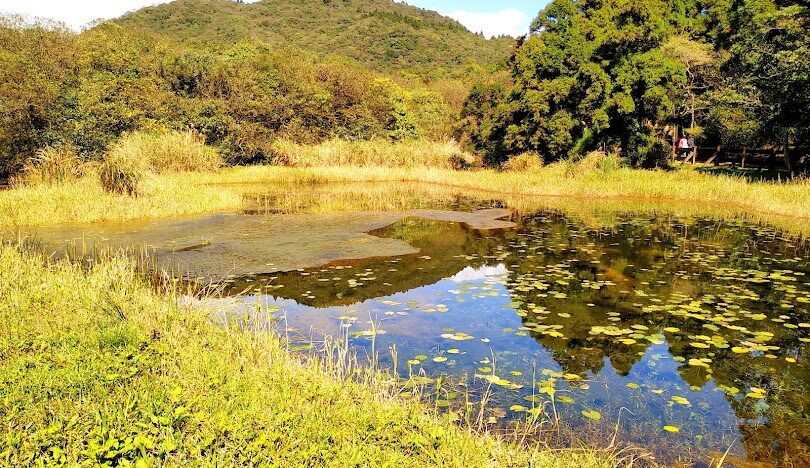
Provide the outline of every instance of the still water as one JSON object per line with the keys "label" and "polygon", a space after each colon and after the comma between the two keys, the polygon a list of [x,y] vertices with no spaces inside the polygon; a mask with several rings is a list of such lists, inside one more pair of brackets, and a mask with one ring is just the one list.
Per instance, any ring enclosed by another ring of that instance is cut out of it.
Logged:
{"label": "still water", "polygon": [[[810,255],[806,244],[769,228],[733,222],[643,214],[624,214],[608,227],[594,228],[550,210],[513,218],[515,227],[476,230],[468,224],[411,216],[388,218],[357,242],[364,244],[379,238],[397,247],[364,259],[332,255],[315,267],[228,276],[221,284],[224,295],[237,296],[252,309],[272,313],[281,331],[304,343],[348,332],[351,344],[361,356],[375,353],[381,365],[427,385],[442,376],[455,384],[428,397],[441,408],[458,408],[461,386],[475,398],[488,389],[493,392],[484,417],[489,425],[505,427],[524,418],[558,422],[549,442],[564,445],[574,438],[604,446],[615,436],[619,443],[644,447],[663,463],[708,461],[730,451],[726,461],[741,466],[754,462],[786,466],[810,465],[810,422],[808,418],[810,367],[806,352],[810,336]],[[182,255],[207,257],[206,249],[215,242],[182,249]],[[130,241],[162,228],[150,226],[128,231]],[[277,253],[262,253],[261,265],[284,263]],[[187,223],[196,234],[208,219]],[[274,218],[256,215],[271,224]]]}

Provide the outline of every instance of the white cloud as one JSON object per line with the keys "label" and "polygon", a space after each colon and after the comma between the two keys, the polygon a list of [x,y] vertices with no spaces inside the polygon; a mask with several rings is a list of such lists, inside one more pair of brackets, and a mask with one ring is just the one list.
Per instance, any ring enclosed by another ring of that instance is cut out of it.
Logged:
{"label": "white cloud", "polygon": [[490,277],[502,275],[508,272],[504,264],[500,264],[496,266],[485,266],[478,268],[467,267],[448,279],[457,283],[480,281]]}
{"label": "white cloud", "polygon": [[21,14],[34,18],[45,18],[63,22],[73,28],[78,29],[97,19],[106,19],[118,17],[128,12],[148,6],[167,2],[168,0],[89,0],[76,1],[54,0],[0,0],[0,12],[4,13]]}
{"label": "white cloud", "polygon": [[489,38],[500,35],[509,35],[515,37],[528,33],[531,18],[523,12],[516,9],[504,9],[499,11],[487,13],[466,11],[462,10],[446,13],[446,15],[458,21],[470,30],[477,33],[482,32],[485,36]]}

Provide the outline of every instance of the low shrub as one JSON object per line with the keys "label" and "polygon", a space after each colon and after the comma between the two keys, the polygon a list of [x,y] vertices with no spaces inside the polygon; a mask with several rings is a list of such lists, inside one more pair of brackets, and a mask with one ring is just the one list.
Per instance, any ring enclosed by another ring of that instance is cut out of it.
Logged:
{"label": "low shrub", "polygon": [[507,171],[522,172],[537,170],[543,167],[544,161],[541,155],[537,152],[529,151],[508,158],[502,165],[502,169]]}

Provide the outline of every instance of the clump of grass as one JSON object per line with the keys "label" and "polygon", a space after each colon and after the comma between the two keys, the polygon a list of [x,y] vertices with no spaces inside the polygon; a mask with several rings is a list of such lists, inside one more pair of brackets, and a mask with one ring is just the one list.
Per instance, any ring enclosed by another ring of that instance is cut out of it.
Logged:
{"label": "clump of grass", "polygon": [[29,160],[23,168],[22,174],[14,181],[16,185],[55,185],[70,181],[74,181],[83,176],[89,169],[89,165],[79,157],[75,148],[71,146],[50,147],[39,149],[34,157]]}
{"label": "clump of grass", "polygon": [[132,146],[122,141],[105,154],[102,162],[99,167],[99,178],[102,188],[111,193],[137,196],[140,192],[140,185],[148,171],[148,162]]}
{"label": "clump of grass", "polygon": [[601,150],[595,150],[587,153],[579,158],[567,158],[559,163],[566,177],[571,178],[581,175],[599,172],[606,174],[613,172],[625,167],[625,163],[618,153],[612,152],[609,153]]}
{"label": "clump of grass", "polygon": [[543,167],[544,161],[541,155],[537,152],[529,151],[511,157],[502,164],[502,169],[514,172],[525,172],[537,170]]}
{"label": "clump of grass", "polygon": [[101,185],[109,192],[136,196],[140,192],[139,187],[144,177],[150,173],[172,173],[198,171],[215,171],[223,165],[223,159],[215,149],[208,146],[200,135],[191,131],[182,132],[166,131],[156,133],[136,132],[125,135],[104,155],[99,171]]}
{"label": "clump of grass", "polygon": [[359,141],[353,142],[336,139],[316,145],[303,145],[284,139],[275,141],[272,147],[277,164],[299,167],[332,167],[336,166],[381,167],[406,167],[410,168],[427,167],[449,169],[464,169],[480,166],[480,160],[471,154],[463,151],[456,142],[434,142],[419,140],[400,142],[393,142],[385,140]]}
{"label": "clump of grass", "polygon": [[614,152],[609,153],[601,150],[596,150],[586,154],[578,161],[578,166],[581,171],[594,171],[598,170],[604,172],[609,172],[617,170],[624,166],[624,162],[618,154]]}
{"label": "clump of grass", "polygon": [[415,402],[399,400],[387,389],[331,377],[320,366],[304,363],[285,347],[270,327],[256,325],[250,332],[228,323],[221,327],[212,324],[209,310],[179,305],[170,291],[154,292],[132,262],[122,258],[101,261],[88,268],[64,261],[52,262],[16,247],[0,246],[0,407],[0,464],[11,466],[72,466],[76,465],[197,466],[219,461],[237,466],[251,465],[364,466],[399,465],[612,467],[618,462],[612,454],[583,450],[542,451],[509,444],[490,435],[478,435],[461,429]]}
{"label": "clump of grass", "polygon": [[136,132],[124,135],[109,152],[114,153],[113,158],[120,161],[141,162],[147,170],[157,173],[174,172],[214,171],[220,168],[224,163],[223,159],[216,149],[206,145],[203,137],[194,131],[163,131],[161,132]]}

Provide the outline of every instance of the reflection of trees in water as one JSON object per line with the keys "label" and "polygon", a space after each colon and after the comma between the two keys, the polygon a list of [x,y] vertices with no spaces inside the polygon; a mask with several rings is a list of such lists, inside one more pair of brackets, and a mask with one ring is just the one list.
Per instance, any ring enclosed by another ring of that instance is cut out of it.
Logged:
{"label": "reflection of trees in water", "polygon": [[[306,270],[307,275],[296,272],[242,278],[229,285],[226,292],[236,294],[245,290],[262,289],[267,283],[285,286],[270,293],[293,299],[301,304],[321,308],[350,305],[379,297],[384,297],[434,283],[454,275],[468,266],[479,267],[493,262],[492,256],[497,254],[497,247],[501,242],[498,235],[472,229],[464,224],[410,218],[385,228],[369,233],[375,236],[402,240],[419,249],[418,253],[396,259],[386,258],[370,258],[358,260],[340,260],[328,266]],[[365,273],[367,269],[373,271],[373,280],[364,280],[355,273]],[[356,279],[362,283],[361,287],[350,287],[347,279]],[[335,265],[352,267],[347,269],[333,269]],[[340,281],[332,281],[333,277],[340,277]],[[330,280],[320,282],[321,278]]]}
{"label": "reflection of trees in water", "polygon": [[[595,326],[627,328],[638,325],[650,328],[643,334],[657,334],[663,327],[674,326],[681,329],[680,333],[666,335],[671,354],[687,360],[678,369],[678,374],[688,385],[702,388],[712,378],[717,386],[739,389],[740,394],[726,396],[739,421],[750,459],[809,464],[810,425],[806,419],[805,406],[810,402],[803,388],[810,379],[805,363],[789,365],[783,358],[800,355],[807,346],[797,340],[797,336],[808,336],[806,332],[789,330],[769,320],[755,322],[741,318],[740,323],[752,330],[771,331],[775,336],[767,343],[778,347],[775,359],[733,353],[730,349],[712,349],[711,353],[693,347],[689,336],[718,334],[741,340],[745,335],[722,328],[718,331],[707,330],[703,321],[673,315],[666,312],[645,312],[634,302],[636,289],[651,291],[664,302],[674,294],[679,293],[702,301],[706,308],[716,307],[731,300],[723,295],[725,284],[712,276],[708,266],[741,269],[782,268],[773,259],[807,256],[806,246],[780,237],[778,233],[747,227],[702,221],[684,223],[666,217],[634,220],[609,229],[586,231],[571,222],[545,215],[524,223],[531,235],[511,244],[513,264],[507,286],[517,301],[542,307],[552,312],[547,314],[527,313],[522,322],[530,329],[537,325],[562,325],[563,338],[550,337],[533,331],[531,335],[548,351],[565,372],[583,375],[587,372],[599,374],[607,358],[618,374],[626,376],[650,346],[649,340],[637,340],[637,344],[623,345],[610,337],[590,335],[590,330]],[[786,293],[776,281],[754,285],[730,284],[731,288],[751,288],[759,297],[758,304],[743,300],[741,306],[766,312],[770,318],[777,314]],[[564,300],[540,297],[541,292],[520,290],[526,283],[541,280],[554,285],[554,278],[545,274],[549,267],[562,264],[573,275],[569,285],[552,287],[568,295]],[[766,407],[742,396],[751,386],[767,389]],[[712,359],[711,370],[688,364],[689,360],[708,356]],[[594,283],[606,280],[617,285],[596,290],[581,286],[584,281]],[[620,313],[621,322],[610,322],[608,312]],[[808,263],[790,266],[794,271],[806,271]],[[710,265],[695,252],[713,256]],[[807,322],[806,312],[802,311],[793,317]],[[560,311],[571,315],[566,318],[558,317]]]}
{"label": "reflection of trees in water", "polygon": [[[719,334],[736,343],[745,335],[722,328],[717,331],[706,330],[704,321],[675,315],[666,311],[644,311],[644,306],[659,298],[664,305],[679,297],[699,301],[703,308],[716,314],[719,307],[729,303],[772,316],[784,300],[785,290],[777,283],[748,284],[716,278],[712,271],[718,267],[742,270],[786,268],[779,260],[807,256],[807,246],[780,238],[779,233],[738,225],[698,220],[679,220],[671,217],[621,218],[611,228],[591,229],[552,213],[522,219],[523,229],[488,234],[454,223],[409,219],[373,233],[377,236],[398,239],[420,249],[420,253],[394,259],[380,258],[335,262],[350,269],[319,268],[307,270],[309,277],[297,272],[261,277],[244,278],[232,284],[229,291],[238,292],[267,284],[284,284],[284,288],[270,292],[316,307],[347,305],[414,289],[452,276],[465,268],[505,263],[509,272],[505,282],[513,300],[521,302],[522,321],[534,339],[548,351],[565,373],[599,375],[608,361],[618,374],[626,377],[652,345],[644,337],[629,345],[618,342],[616,337],[590,334],[593,327],[648,327],[642,335],[656,335],[665,327],[678,327],[681,332],[665,334],[671,355],[685,358],[676,373],[687,385],[704,388],[710,377],[718,386],[739,388],[741,395],[725,395],[740,423],[745,445],[751,459],[778,461],[789,458],[809,462],[804,448],[810,446],[804,407],[809,401],[802,388],[810,379],[804,361],[790,365],[783,358],[802,354],[806,345],[797,341],[797,336],[807,336],[807,330],[793,331],[769,320],[754,322],[740,317],[739,325],[775,333],[769,344],[779,346],[776,360],[734,353],[729,349],[696,349],[690,336]],[[752,386],[768,390],[767,407],[758,407],[754,400],[741,397]],[[539,325],[560,325],[565,338],[555,338],[532,330]],[[689,359],[707,357],[711,351],[711,370],[688,364]],[[731,297],[749,292],[759,295],[756,303]],[[566,293],[566,299],[539,296],[553,290]],[[368,282],[354,275],[371,270],[375,279]],[[351,289],[346,280],[356,277],[363,286]],[[790,264],[789,269],[806,271],[808,263]],[[526,287],[538,282],[548,285],[548,291]],[[595,290],[582,284],[609,284]],[[565,286],[556,282],[563,273],[567,279]],[[788,313],[797,320],[803,309]],[[621,321],[611,321],[611,313],[619,314]]]}

